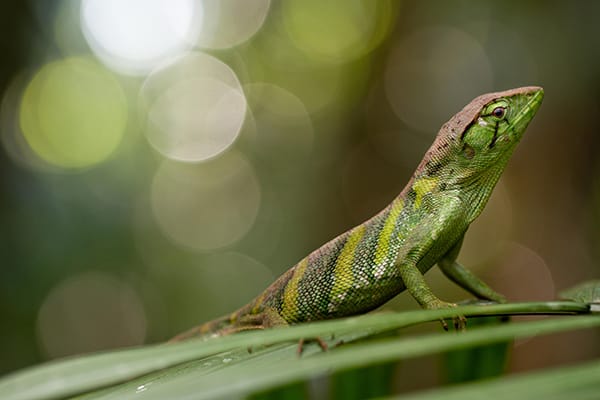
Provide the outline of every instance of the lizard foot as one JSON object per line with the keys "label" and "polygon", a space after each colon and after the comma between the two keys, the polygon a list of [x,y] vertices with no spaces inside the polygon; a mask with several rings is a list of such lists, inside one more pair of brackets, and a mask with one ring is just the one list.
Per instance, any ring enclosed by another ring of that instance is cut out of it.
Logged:
{"label": "lizard foot", "polygon": [[304,344],[308,342],[313,341],[317,342],[322,351],[326,351],[328,350],[328,346],[326,342],[322,339],[319,337],[315,337],[317,338],[308,339],[308,340],[303,338],[299,340],[298,344],[297,353],[298,356],[301,356],[303,352],[304,348]]}
{"label": "lizard foot", "polygon": [[[426,305],[425,309],[437,309],[450,308],[457,307],[457,304],[445,302],[441,300],[436,300],[438,301],[433,301]],[[453,324],[456,331],[465,331],[466,327],[467,321],[465,317],[461,315],[452,318]],[[444,319],[440,319],[440,321],[444,330],[447,331],[449,330],[448,323]]]}

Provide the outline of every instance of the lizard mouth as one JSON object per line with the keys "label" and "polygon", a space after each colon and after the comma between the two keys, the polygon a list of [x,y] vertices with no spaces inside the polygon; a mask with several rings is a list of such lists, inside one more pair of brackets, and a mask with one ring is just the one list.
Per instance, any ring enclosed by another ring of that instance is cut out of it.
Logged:
{"label": "lizard mouth", "polygon": [[527,126],[541,105],[544,95],[544,90],[540,87],[528,87],[523,89],[523,93],[525,97],[525,104],[521,106],[520,110],[515,116],[512,122],[512,136],[519,138],[522,136]]}

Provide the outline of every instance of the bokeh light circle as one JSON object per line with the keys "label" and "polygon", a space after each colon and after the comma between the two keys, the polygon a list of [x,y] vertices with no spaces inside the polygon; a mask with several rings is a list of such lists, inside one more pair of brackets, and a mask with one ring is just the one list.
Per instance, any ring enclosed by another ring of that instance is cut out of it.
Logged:
{"label": "bokeh light circle", "polygon": [[[269,19],[263,28],[258,39],[252,41],[244,55],[245,61],[245,71],[250,76],[246,81],[271,83],[292,93],[300,99],[311,115],[328,115],[332,119],[354,107],[363,97],[369,86],[372,75],[373,60],[369,57],[360,57],[349,62],[343,62],[335,56],[330,57],[312,56],[296,44],[285,22],[285,18],[279,16],[284,9],[283,4],[272,7],[275,17]],[[342,60],[348,60],[345,55]]]}
{"label": "bokeh light circle", "polygon": [[302,50],[309,56],[326,61],[338,63],[347,62],[362,56],[377,47],[390,31],[395,14],[395,6],[391,0],[366,1],[362,0],[332,0],[328,1],[312,0],[284,0],[282,4],[284,23],[295,45]]}
{"label": "bokeh light circle", "polygon": [[231,146],[240,133],[247,107],[246,100],[240,83],[232,69],[224,63],[209,55],[198,52],[180,58],[149,76],[140,93],[144,113],[147,117],[146,136],[153,147],[166,157],[181,161],[192,162],[202,161],[216,156]]}
{"label": "bokeh light circle", "polygon": [[437,132],[443,122],[458,111],[475,96],[493,90],[493,74],[490,61],[481,44],[473,37],[458,29],[438,26],[426,28],[417,31],[406,37],[391,51],[385,73],[385,91],[389,102],[397,116],[412,128],[425,132]]}
{"label": "bokeh light circle", "polygon": [[300,162],[306,159],[313,149],[314,131],[311,119],[306,108],[299,98],[290,92],[278,86],[268,83],[253,83],[243,86],[252,116],[252,126],[254,131],[253,144],[255,150],[263,159],[272,162],[276,167],[287,166],[294,167]]}
{"label": "bokeh light circle", "polygon": [[[183,301],[178,305],[178,311],[183,320],[190,321],[183,326],[189,326],[201,320],[208,320],[229,312],[250,301],[260,291],[268,286],[276,278],[271,270],[255,259],[244,254],[231,251],[220,251],[203,256],[200,262],[196,256],[195,262],[179,263],[176,273],[181,282],[178,286]],[[219,294],[226,290],[230,295],[221,297]],[[211,304],[211,307],[198,307],[197,304]],[[219,297],[219,302],[213,301]]]}
{"label": "bokeh light circle", "polygon": [[22,133],[19,120],[22,96],[26,87],[29,83],[31,77],[22,72],[14,77],[12,81],[5,90],[0,107],[0,140],[5,151],[16,165],[41,171],[47,171],[50,165],[35,154]]}
{"label": "bokeh light circle", "polygon": [[86,58],[69,58],[47,64],[40,69],[29,83],[24,92],[20,110],[20,126],[28,144],[39,157],[51,164],[65,168],[81,168],[90,166],[105,160],[116,149],[124,134],[127,120],[127,105],[125,95],[118,81],[99,64]]}
{"label": "bokeh light circle", "polygon": [[152,187],[151,199],[154,216],[163,232],[176,244],[196,250],[207,251],[228,246],[242,238],[252,227],[258,213],[261,197],[260,186],[252,167],[241,154],[231,151],[215,159],[201,164],[187,164],[165,160],[156,173]]}
{"label": "bokeh light circle", "polygon": [[[556,285],[550,269],[547,263],[537,252],[521,243],[513,242],[504,242],[505,244],[502,254],[502,259],[500,265],[489,271],[489,281],[493,282],[493,286],[499,293],[503,293],[512,301],[542,301],[546,299],[554,298],[556,291]],[[520,280],[528,283],[525,285],[514,285],[516,279]]]}
{"label": "bokeh light circle", "polygon": [[118,71],[130,74],[144,74],[166,60],[190,49],[196,39],[202,23],[203,15],[202,1],[196,0],[86,0],[81,2],[81,24],[84,35],[94,53],[107,65]]}
{"label": "bokeh light circle", "polygon": [[204,14],[204,18],[201,30],[195,43],[199,46],[205,48],[218,49],[229,48],[244,42],[251,38],[262,26],[268,13],[270,5],[270,0],[203,0]]}
{"label": "bokeh light circle", "polygon": [[45,299],[38,313],[37,324],[38,339],[46,355],[52,358],[126,346],[138,345],[144,342],[146,327],[146,317],[141,299],[132,287],[110,275],[94,272],[70,277],[53,288]]}

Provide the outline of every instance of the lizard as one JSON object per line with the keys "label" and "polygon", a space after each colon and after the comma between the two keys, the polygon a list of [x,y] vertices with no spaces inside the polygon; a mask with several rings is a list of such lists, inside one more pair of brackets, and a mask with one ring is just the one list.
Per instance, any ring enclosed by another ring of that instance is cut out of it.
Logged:
{"label": "lizard", "polygon": [[[544,92],[541,87],[529,86],[478,96],[444,124],[404,189],[390,204],[373,217],[336,237],[308,255],[284,273],[252,301],[230,314],[191,329],[175,337],[171,341],[184,340],[194,336],[220,336],[241,331],[268,328],[366,313],[378,307],[405,290],[425,309],[456,307],[455,303],[443,301],[434,294],[424,279],[424,275],[435,263],[448,278],[478,298],[505,303],[505,298],[456,261],[467,228],[481,213],[514,150],[543,100]],[[454,323],[464,328],[464,317]],[[325,344],[317,339],[324,349]]]}

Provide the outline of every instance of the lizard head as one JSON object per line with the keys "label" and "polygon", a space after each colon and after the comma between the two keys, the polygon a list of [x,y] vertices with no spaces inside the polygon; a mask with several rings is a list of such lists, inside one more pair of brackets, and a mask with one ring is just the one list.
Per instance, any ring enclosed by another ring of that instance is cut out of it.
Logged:
{"label": "lizard head", "polygon": [[457,185],[462,186],[476,181],[491,174],[495,176],[494,185],[509,158],[541,104],[544,93],[542,88],[531,86],[482,95],[476,98],[443,125],[436,139],[426,155],[419,169],[422,175],[439,178],[449,188]]}
{"label": "lizard head", "polygon": [[527,126],[537,111],[543,99],[543,89],[539,87],[526,87],[480,96],[471,102],[464,110],[470,111],[473,107],[479,110],[472,118],[469,123],[461,132],[458,138],[461,147],[457,155],[456,162],[468,169],[482,170],[489,166],[495,166],[500,158],[509,157],[512,151],[523,135]]}
{"label": "lizard head", "polygon": [[468,218],[472,221],[481,212],[512,153],[541,104],[544,93],[541,87],[530,86],[482,95],[472,101],[442,126],[434,142],[426,154],[415,174],[411,186],[417,192],[426,186],[431,193],[455,190],[469,207]]}

